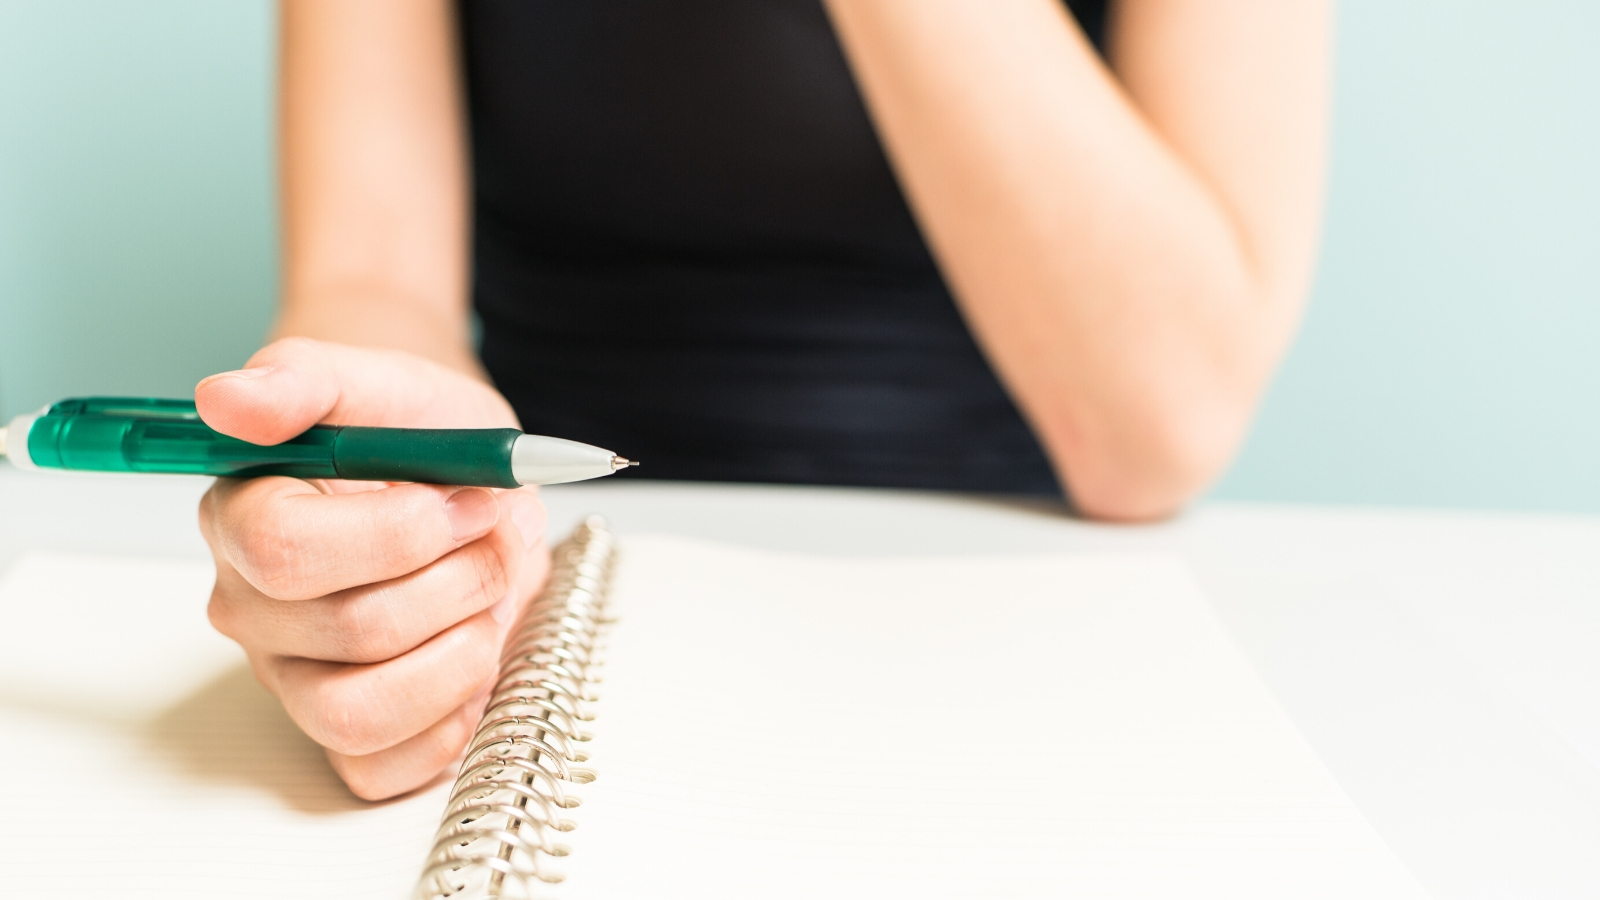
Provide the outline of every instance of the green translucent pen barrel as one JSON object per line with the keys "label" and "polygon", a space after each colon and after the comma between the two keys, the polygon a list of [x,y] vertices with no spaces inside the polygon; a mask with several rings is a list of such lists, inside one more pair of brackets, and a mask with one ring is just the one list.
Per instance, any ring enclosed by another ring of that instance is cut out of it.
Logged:
{"label": "green translucent pen barrel", "polygon": [[338,429],[314,429],[276,446],[260,446],[219,434],[198,420],[162,420],[89,413],[68,416],[46,415],[35,421],[28,434],[28,450],[35,466],[94,471],[190,474],[249,477],[254,475],[279,474],[305,478],[337,478],[333,446]]}
{"label": "green translucent pen barrel", "polygon": [[27,437],[28,452],[35,466],[92,471],[190,474],[239,477],[270,475],[385,481],[411,481],[513,488],[520,486],[511,472],[511,447],[520,433],[514,429],[441,430],[319,426],[280,444],[263,446],[222,435],[195,418],[173,416],[168,419],[90,412],[61,415],[54,410],[34,421]]}

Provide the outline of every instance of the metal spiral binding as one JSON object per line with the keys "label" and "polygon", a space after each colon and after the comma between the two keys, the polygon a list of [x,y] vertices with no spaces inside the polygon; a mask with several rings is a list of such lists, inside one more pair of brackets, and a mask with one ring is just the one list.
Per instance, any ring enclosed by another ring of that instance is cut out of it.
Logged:
{"label": "metal spiral binding", "polygon": [[464,759],[415,896],[424,900],[479,898],[532,898],[538,885],[558,883],[563,876],[550,868],[550,861],[568,854],[568,848],[553,839],[576,826],[561,813],[580,804],[567,787],[594,781],[594,772],[574,765],[588,760],[580,745],[592,739],[580,726],[593,718],[587,707],[596,699],[590,688],[597,683],[596,639],[608,620],[603,612],[614,555],[613,540],[602,518],[590,517],[552,552],[552,568],[545,587],[517,623],[501,660],[501,675]]}

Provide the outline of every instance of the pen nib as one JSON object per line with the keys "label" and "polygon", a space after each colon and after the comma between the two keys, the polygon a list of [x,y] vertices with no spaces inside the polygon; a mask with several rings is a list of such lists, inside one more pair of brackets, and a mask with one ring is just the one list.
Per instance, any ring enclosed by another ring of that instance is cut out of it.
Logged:
{"label": "pen nib", "polygon": [[637,461],[632,461],[620,456],[613,456],[611,463],[613,472],[619,471],[625,468],[632,467],[636,467],[641,464]]}

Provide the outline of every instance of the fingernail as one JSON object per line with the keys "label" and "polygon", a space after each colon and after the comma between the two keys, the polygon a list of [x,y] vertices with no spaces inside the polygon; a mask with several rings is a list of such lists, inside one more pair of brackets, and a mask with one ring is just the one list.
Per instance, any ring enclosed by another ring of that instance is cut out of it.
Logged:
{"label": "fingernail", "polygon": [[511,517],[523,538],[526,549],[531,550],[543,537],[546,515],[542,500],[535,494],[524,491],[515,491],[504,494],[511,506]]}
{"label": "fingernail", "polygon": [[490,609],[491,615],[495,622],[501,625],[507,624],[515,614],[516,587],[514,587]]}
{"label": "fingernail", "polygon": [[266,375],[273,371],[273,367],[253,367],[214,374],[205,380],[220,378],[255,379]]}
{"label": "fingernail", "polygon": [[449,495],[444,504],[453,540],[460,542],[476,536],[493,526],[498,517],[498,507],[494,494],[481,488],[464,488]]}
{"label": "fingernail", "polygon": [[495,684],[498,679],[494,678],[484,684],[467,702],[468,708],[480,708],[486,703],[492,692]]}

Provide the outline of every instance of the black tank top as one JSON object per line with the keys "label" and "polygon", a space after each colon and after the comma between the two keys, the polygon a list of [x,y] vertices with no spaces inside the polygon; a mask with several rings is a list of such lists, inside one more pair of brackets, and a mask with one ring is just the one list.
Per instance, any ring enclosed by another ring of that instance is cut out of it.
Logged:
{"label": "black tank top", "polygon": [[[528,430],[598,444],[644,462],[637,475],[676,479],[869,485],[1044,494],[1060,490],[1040,446],[974,343],[904,201],[820,0],[462,0],[460,11],[474,169],[474,303],[482,323],[481,358]],[[1087,32],[1099,41],[1102,0],[1074,9]]]}

